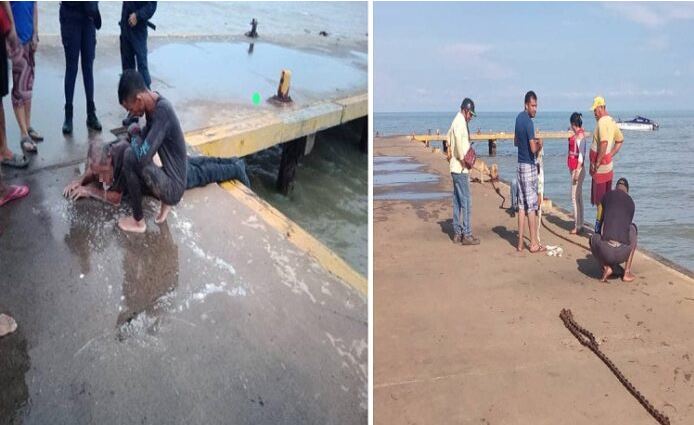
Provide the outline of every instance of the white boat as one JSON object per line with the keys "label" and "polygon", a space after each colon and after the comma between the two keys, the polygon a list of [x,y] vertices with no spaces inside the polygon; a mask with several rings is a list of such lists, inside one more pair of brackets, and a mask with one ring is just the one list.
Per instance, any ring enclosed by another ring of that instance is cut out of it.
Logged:
{"label": "white boat", "polygon": [[623,130],[644,131],[653,131],[659,129],[659,124],[647,118],[638,116],[633,119],[626,121],[621,121],[621,120],[617,122],[618,127]]}

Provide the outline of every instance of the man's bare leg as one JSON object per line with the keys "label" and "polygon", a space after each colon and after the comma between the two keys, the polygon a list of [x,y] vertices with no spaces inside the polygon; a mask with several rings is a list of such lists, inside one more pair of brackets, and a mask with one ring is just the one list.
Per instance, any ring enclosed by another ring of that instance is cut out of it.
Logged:
{"label": "man's bare leg", "polygon": [[171,210],[172,206],[165,204],[161,201],[160,210],[160,211],[158,215],[155,219],[155,223],[160,224],[164,222],[167,218],[168,214]]}
{"label": "man's bare leg", "polygon": [[517,251],[521,253],[524,249],[524,232],[526,213],[524,209],[519,208],[518,215],[518,240]]}
{"label": "man's bare leg", "polygon": [[0,337],[4,336],[11,333],[15,331],[17,327],[15,320],[9,316],[4,314],[0,314]]}
{"label": "man's bare leg", "polygon": [[25,110],[24,105],[20,106],[13,106],[13,107],[20,131],[20,138],[24,138],[28,136],[28,128],[26,120]]}
{"label": "man's bare leg", "polygon": [[637,245],[637,235],[636,231],[631,232],[630,236],[635,238],[632,249],[631,248],[630,254],[626,263],[624,273],[622,279],[625,282],[631,282],[637,278],[631,271],[632,263],[636,249]]}
{"label": "man's bare leg", "polygon": [[537,222],[538,216],[536,211],[528,213],[528,220],[530,235],[530,248],[529,248],[531,252],[535,252],[541,248],[538,241],[537,226]]}
{"label": "man's bare leg", "polygon": [[125,217],[121,217],[118,221],[118,227],[122,230],[127,232],[142,233],[146,232],[146,224],[144,219],[137,221],[133,216],[129,216]]}
{"label": "man's bare leg", "polygon": [[607,282],[607,279],[611,276],[613,272],[612,268],[608,265],[603,265],[603,274],[601,278],[602,283],[603,282]]}

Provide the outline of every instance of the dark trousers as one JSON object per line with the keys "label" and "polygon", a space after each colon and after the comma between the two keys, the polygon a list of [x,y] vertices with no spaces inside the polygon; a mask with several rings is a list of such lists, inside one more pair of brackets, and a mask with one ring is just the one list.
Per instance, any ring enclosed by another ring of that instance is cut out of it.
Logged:
{"label": "dark trousers", "polygon": [[150,88],[151,84],[151,80],[148,68],[147,55],[147,32],[135,34],[122,30],[120,37],[120,48],[122,67],[123,70],[130,69],[136,69],[142,76],[147,87]]}
{"label": "dark trousers", "polygon": [[127,148],[124,154],[124,159],[123,169],[126,181],[127,191],[133,211],[133,215],[136,220],[142,220],[143,216],[142,199],[144,195],[150,195],[155,197],[165,204],[170,205],[176,205],[181,199],[185,189],[166,174],[163,169],[158,167],[152,162],[144,166],[140,166],[131,148]]}
{"label": "dark trousers", "polygon": [[187,175],[187,189],[204,186],[210,183],[232,180],[237,180],[250,188],[250,182],[246,173],[245,166],[245,162],[241,159],[235,157],[231,158],[221,158],[201,156],[188,158]]}
{"label": "dark trousers", "polygon": [[94,92],[93,63],[95,58],[96,36],[96,29],[93,21],[84,16],[72,16],[68,13],[61,13],[60,19],[61,37],[65,55],[66,69],[64,81],[65,101],[66,105],[72,105],[79,60],[81,54],[81,63],[83,80],[88,108],[93,108]]}

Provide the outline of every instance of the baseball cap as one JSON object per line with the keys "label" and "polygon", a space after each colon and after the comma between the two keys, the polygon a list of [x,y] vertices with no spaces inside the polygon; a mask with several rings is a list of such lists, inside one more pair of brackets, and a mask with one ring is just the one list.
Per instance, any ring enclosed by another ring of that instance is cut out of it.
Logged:
{"label": "baseball cap", "polygon": [[605,100],[604,98],[600,96],[596,96],[594,99],[593,106],[592,104],[591,110],[593,110],[594,111],[597,107],[606,105]]}
{"label": "baseball cap", "polygon": [[629,184],[627,179],[623,177],[619,179],[618,180],[615,187],[621,184],[625,186],[628,192],[629,188]]}
{"label": "baseball cap", "polygon": [[465,109],[471,111],[472,115],[476,116],[474,103],[471,98],[466,98],[462,101],[461,105],[461,109]]}

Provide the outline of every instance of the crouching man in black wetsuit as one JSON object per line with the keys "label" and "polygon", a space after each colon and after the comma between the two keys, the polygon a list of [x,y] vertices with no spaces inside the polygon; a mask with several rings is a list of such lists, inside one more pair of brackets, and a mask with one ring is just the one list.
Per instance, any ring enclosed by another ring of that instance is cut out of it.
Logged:
{"label": "crouching man in black wetsuit", "polygon": [[[66,186],[62,195],[71,200],[91,197],[115,205],[119,205],[123,195],[127,193],[124,170],[124,152],[131,147],[128,142],[121,140],[103,144],[99,139],[90,142],[87,160],[84,174]],[[235,157],[227,158],[200,156],[196,157],[188,157],[186,189],[205,186],[210,183],[237,180],[250,188],[250,182],[246,173],[244,160]],[[138,129],[131,125],[129,132],[137,134]]]}

